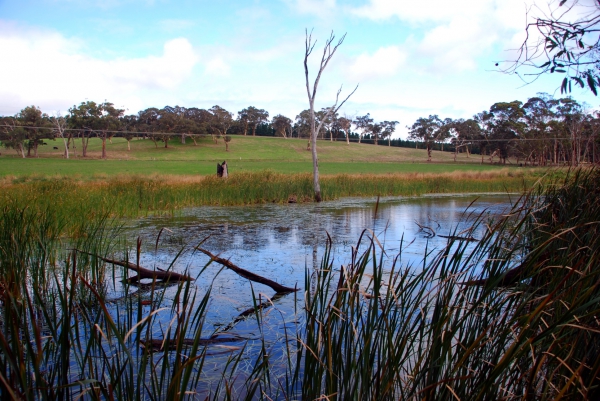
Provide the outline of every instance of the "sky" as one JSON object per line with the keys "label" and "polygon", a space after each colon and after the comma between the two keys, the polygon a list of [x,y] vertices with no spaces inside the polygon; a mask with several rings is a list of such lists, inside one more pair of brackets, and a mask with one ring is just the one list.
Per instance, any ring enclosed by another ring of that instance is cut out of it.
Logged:
{"label": "sky", "polygon": [[[407,128],[418,118],[436,114],[443,118],[469,118],[500,101],[526,100],[542,91],[560,97],[561,76],[545,76],[529,84],[524,80],[528,71],[521,70],[519,74],[502,74],[494,64],[507,67],[524,39],[526,20],[556,5],[528,0],[346,0],[0,0],[0,115],[14,115],[26,106],[34,105],[51,115],[59,114],[84,101],[110,102],[132,114],[149,107],[179,106],[205,108],[217,105],[235,113],[250,105],[267,110],[271,117],[281,113],[292,119],[308,106],[303,62],[307,29],[317,43],[309,59],[309,78],[314,82],[326,39],[333,33],[336,41],[345,34],[344,40],[322,74],[315,101],[315,109],[331,106],[341,86],[343,98],[358,84],[358,88],[339,112],[351,117],[369,113],[376,121],[399,120],[396,136],[406,137]],[[574,88],[571,96],[597,109],[600,101],[586,90]]]}

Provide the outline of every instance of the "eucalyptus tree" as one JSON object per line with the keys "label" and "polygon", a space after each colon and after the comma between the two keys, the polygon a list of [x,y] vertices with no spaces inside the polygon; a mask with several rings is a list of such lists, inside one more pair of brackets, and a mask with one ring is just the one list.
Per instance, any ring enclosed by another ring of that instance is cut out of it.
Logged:
{"label": "eucalyptus tree", "polygon": [[253,107],[249,114],[249,122],[252,128],[252,135],[255,136],[256,134],[256,129],[259,124],[266,123],[268,122],[269,114],[266,110],[262,109],[258,109]]}
{"label": "eucalyptus tree", "polygon": [[25,129],[25,136],[28,142],[27,157],[31,156],[31,149],[35,150],[33,157],[37,157],[38,146],[44,143],[43,140],[50,138],[51,126],[48,115],[44,113],[36,106],[28,106],[23,109],[16,115],[16,123]]}
{"label": "eucalyptus tree", "polygon": [[464,148],[468,159],[470,156],[471,150],[475,144],[475,146],[480,149],[480,144],[484,139],[480,125],[472,118],[470,119],[458,119],[453,121],[454,138],[453,138],[455,149],[455,160],[456,158],[456,154],[459,153],[461,148]]}
{"label": "eucalyptus tree", "polygon": [[491,152],[492,147],[492,143],[490,141],[492,129],[491,123],[493,119],[493,115],[489,111],[485,110],[473,116],[473,118],[479,126],[481,131],[481,139],[479,142],[479,146],[481,158],[481,165],[484,161],[484,155]]}
{"label": "eucalyptus tree", "polygon": [[438,137],[438,132],[442,125],[441,119],[436,115],[431,115],[427,118],[418,118],[414,124],[409,128],[409,138],[421,141],[425,144],[427,151],[428,162],[432,161],[432,148]]}
{"label": "eucalyptus tree", "polygon": [[211,125],[212,129],[217,132],[219,136],[225,137],[228,131],[231,127],[234,121],[233,118],[233,114],[225,109],[217,105],[208,110],[212,114]]}
{"label": "eucalyptus tree", "polygon": [[102,143],[102,153],[101,155],[102,159],[106,159],[106,141],[109,136],[112,136],[112,133],[118,130],[120,126],[120,117],[124,115],[124,110],[115,108],[113,103],[105,102],[99,105],[100,115],[96,122],[96,126],[98,135],[101,139]]}
{"label": "eucalyptus tree", "polygon": [[357,130],[359,130],[359,138],[358,143],[360,144],[362,139],[365,134],[369,132],[369,128],[373,122],[373,118],[370,117],[370,113],[365,114],[367,115],[361,116],[357,116],[353,122]]}
{"label": "eucalyptus tree", "polygon": [[131,143],[130,145],[131,140],[135,138],[140,127],[138,116],[134,115],[127,115],[120,117],[121,124],[120,125],[123,130],[122,133],[123,137],[127,140],[127,148],[129,152],[131,149]]}
{"label": "eucalyptus tree", "polygon": [[491,134],[490,138],[493,142],[498,156],[504,165],[508,157],[511,156],[514,149],[516,140],[521,136],[526,124],[524,120],[525,113],[522,107],[522,102],[518,101],[510,102],[497,102],[490,107],[490,122]]}
{"label": "eucalyptus tree", "polygon": [[322,138],[325,139],[325,132],[329,132],[329,136],[331,143],[333,140],[333,132],[332,134],[334,124],[337,117],[337,112],[333,113],[330,112],[329,108],[322,108],[321,111],[315,113],[315,117],[317,118],[317,121],[322,121],[324,130]]}
{"label": "eucalyptus tree", "polygon": [[[308,60],[317,42],[312,42],[312,35],[306,29],[304,66],[305,72],[305,78],[309,107],[311,137],[311,148],[313,163],[313,176],[314,198],[317,203],[322,200],[319,177],[317,149],[316,143],[318,134],[323,124],[323,120],[316,126],[315,112],[314,105],[318,86],[321,76],[327,65],[339,47],[344,42],[345,34],[340,38],[336,44],[332,46],[335,39],[335,34],[331,33],[329,38],[326,40],[317,75],[311,89],[311,84],[309,78]],[[337,93],[335,103],[329,108],[326,117],[329,115],[334,115],[356,90],[358,86],[338,105],[341,86]]]}
{"label": "eucalyptus tree", "polygon": [[280,114],[278,114],[272,118],[270,126],[275,130],[276,134],[281,136],[287,138],[289,132],[291,135],[292,124],[292,120],[289,118]]}
{"label": "eucalyptus tree", "polygon": [[102,115],[102,111],[101,106],[92,101],[81,102],[79,106],[74,106],[69,109],[68,121],[71,128],[75,129],[82,141],[82,157],[87,157],[87,150],[90,136],[95,132],[99,125],[99,121]]}
{"label": "eucalyptus tree", "polygon": [[[568,145],[570,148],[570,154],[568,158],[570,166],[578,166],[581,162],[583,131],[585,123],[585,118],[582,106],[578,102],[571,98],[563,98],[556,101],[555,108],[559,122],[555,126],[558,130],[562,129],[565,137],[568,138]],[[566,156],[566,150],[563,155]]]}
{"label": "eucalyptus tree", "polygon": [[391,138],[394,132],[395,132],[396,126],[399,122],[397,121],[386,121],[388,120],[381,122],[382,128],[381,137],[385,139],[386,137],[388,140],[388,147],[391,146]]}
{"label": "eucalyptus tree", "polygon": [[600,132],[600,121],[598,118],[598,111],[593,113],[586,113],[584,117],[584,133],[583,138],[584,140],[583,153],[581,157],[584,162],[590,162],[596,164],[597,162],[597,153],[596,149],[599,138]]}
{"label": "eucalyptus tree", "polygon": [[263,109],[259,109],[253,106],[250,106],[238,112],[238,118],[240,122],[244,125],[244,134],[245,136],[249,125],[252,129],[252,135],[255,136],[256,134],[256,129],[259,124],[268,122],[269,113]]}
{"label": "eucalyptus tree", "polygon": [[172,108],[172,111],[175,115],[179,123],[177,129],[180,133],[180,141],[182,145],[186,145],[186,134],[187,130],[186,127],[188,123],[187,117],[187,108],[182,106],[176,106]]}
{"label": "eucalyptus tree", "polygon": [[296,116],[295,120],[294,129],[298,134],[298,138],[304,137],[308,138],[307,150],[310,150],[311,138],[311,119],[310,110],[306,109],[301,112]]}
{"label": "eucalyptus tree", "polygon": [[249,108],[242,109],[242,110],[238,112],[238,120],[241,126],[243,126],[243,133],[245,137],[247,134],[248,127],[250,120],[250,116],[251,110],[248,109],[256,109],[252,106],[247,107]]}
{"label": "eucalyptus tree", "polygon": [[16,117],[5,116],[7,117],[0,117],[0,140],[3,146],[9,149],[14,149],[22,158],[26,158],[25,149],[26,131],[17,121]]}
{"label": "eucalyptus tree", "polygon": [[168,143],[171,136],[175,133],[181,128],[183,124],[182,117],[177,111],[177,107],[165,106],[164,108],[158,111],[158,118],[157,122],[160,132],[160,137],[164,143],[164,148],[168,148]]}
{"label": "eucalyptus tree", "polygon": [[210,132],[211,128],[211,122],[213,118],[213,114],[208,111],[208,110],[196,108],[190,108],[186,110],[186,114],[185,119],[186,123],[183,128],[192,139],[196,147],[198,145],[197,141],[197,137],[206,135]]}
{"label": "eucalyptus tree", "polygon": [[155,108],[149,108],[142,111],[138,112],[138,127],[139,131],[144,133],[145,137],[146,135],[154,142],[156,149],[158,146],[157,142],[158,138],[156,134],[159,129],[158,123],[159,117],[159,109]]}
{"label": "eucalyptus tree", "polygon": [[551,122],[556,116],[552,109],[553,99],[544,93],[529,99],[523,106],[526,124],[521,139],[518,144],[518,148],[525,160],[526,165],[530,160],[537,165],[545,165],[552,143],[556,149],[557,144],[557,140],[549,137],[552,133]]}
{"label": "eucalyptus tree", "polygon": [[347,118],[349,117],[346,116],[338,118],[336,122],[340,129],[345,132],[346,141],[349,146],[350,142],[350,132],[352,125],[352,118]]}
{"label": "eucalyptus tree", "polygon": [[377,123],[373,122],[375,123],[370,124],[368,128],[368,131],[371,135],[374,141],[374,145],[378,145],[378,140],[384,128],[383,124],[381,123]]}

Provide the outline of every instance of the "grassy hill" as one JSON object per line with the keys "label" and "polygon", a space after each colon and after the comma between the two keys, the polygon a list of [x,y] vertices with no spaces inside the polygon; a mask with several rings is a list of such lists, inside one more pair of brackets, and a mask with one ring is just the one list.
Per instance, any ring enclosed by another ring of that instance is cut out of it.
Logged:
{"label": "grassy hill", "polygon": [[[101,141],[96,138],[90,139],[87,158],[81,158],[81,141],[77,140],[68,160],[62,157],[64,148],[62,141],[51,141],[38,149],[38,158],[21,159],[13,150],[2,149],[0,160],[0,177],[14,177],[36,175],[75,175],[86,178],[109,176],[120,174],[143,174],[204,175],[215,174],[217,162],[227,160],[230,172],[271,170],[286,174],[312,171],[311,152],[307,150],[307,139],[232,136],[228,152],[222,139],[215,143],[209,138],[199,139],[197,147],[189,137],[184,146],[178,138],[173,138],[166,149],[161,142],[157,146],[149,139],[136,139],[131,141],[131,151],[127,151],[127,141],[122,138],[114,138],[111,143],[107,143],[107,160],[101,160]],[[457,171],[478,171],[499,169],[498,165],[480,164],[481,159],[477,154],[467,159],[466,154],[459,154],[456,163],[452,152],[433,152],[433,162],[428,163],[426,151],[422,150],[352,143],[348,145],[344,142],[331,142],[326,140],[318,142],[319,163],[321,174],[341,174],[437,173]]]}

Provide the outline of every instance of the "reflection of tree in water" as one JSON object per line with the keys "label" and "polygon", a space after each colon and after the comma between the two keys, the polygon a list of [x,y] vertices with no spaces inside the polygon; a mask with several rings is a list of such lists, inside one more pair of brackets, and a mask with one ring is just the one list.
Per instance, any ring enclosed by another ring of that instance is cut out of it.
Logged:
{"label": "reflection of tree in water", "polygon": [[[418,199],[381,200],[375,216],[375,202],[356,200],[298,205],[274,205],[247,207],[200,208],[183,217],[155,221],[155,225],[145,224],[141,230],[145,252],[154,254],[157,234],[162,227],[167,227],[171,231],[163,231],[158,247],[158,252],[164,251],[161,261],[156,259],[159,265],[169,261],[169,255],[180,250],[183,242],[192,247],[209,237],[203,244],[204,248],[238,262],[242,267],[254,265],[266,274],[273,274],[277,277],[285,277],[283,272],[299,274],[306,267],[319,266],[328,232],[332,236],[334,253],[342,259],[357,242],[364,229],[374,230],[366,233],[361,246],[366,246],[366,239],[374,234],[385,247],[390,255],[399,250],[401,237],[404,242],[403,248],[412,241],[416,240],[408,249],[409,257],[422,259],[424,247],[443,246],[439,235],[447,235],[454,227],[465,228],[471,223],[461,221],[464,210],[474,198],[422,198]],[[425,244],[432,239],[424,236],[415,222],[429,226],[436,231],[436,244]],[[204,257],[193,256],[192,262],[200,269],[206,261]]]}

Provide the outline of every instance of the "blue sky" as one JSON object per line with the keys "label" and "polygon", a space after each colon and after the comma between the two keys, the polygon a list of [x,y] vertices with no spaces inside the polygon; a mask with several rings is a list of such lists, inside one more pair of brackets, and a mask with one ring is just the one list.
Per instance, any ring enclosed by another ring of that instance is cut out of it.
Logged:
{"label": "blue sky", "polygon": [[[317,43],[312,58],[311,79],[315,76],[317,59],[325,40],[333,30],[338,37],[346,33],[346,39],[325,71],[317,95],[316,108],[330,106],[341,84],[345,94],[359,83],[359,88],[340,112],[350,116],[370,114],[377,120],[399,120],[398,136],[405,136],[405,126],[410,125],[419,117],[437,114],[441,117],[468,118],[499,101],[525,100],[541,91],[559,96],[560,77],[544,77],[526,86],[518,76],[498,73],[494,63],[514,59],[516,49],[523,39],[527,8],[531,16],[548,9],[545,2],[532,8],[522,0],[431,0],[416,2],[397,0],[237,0],[190,1],[184,0],[0,0],[0,115],[13,115],[25,106],[36,105],[49,114],[62,113],[84,100],[109,101],[133,114],[147,107],[181,106],[207,108],[219,105],[235,113],[250,105],[265,109],[273,116],[280,113],[292,118],[308,107],[303,68],[305,28],[312,29]],[[596,109],[599,100],[586,91],[575,89],[572,96]]]}

